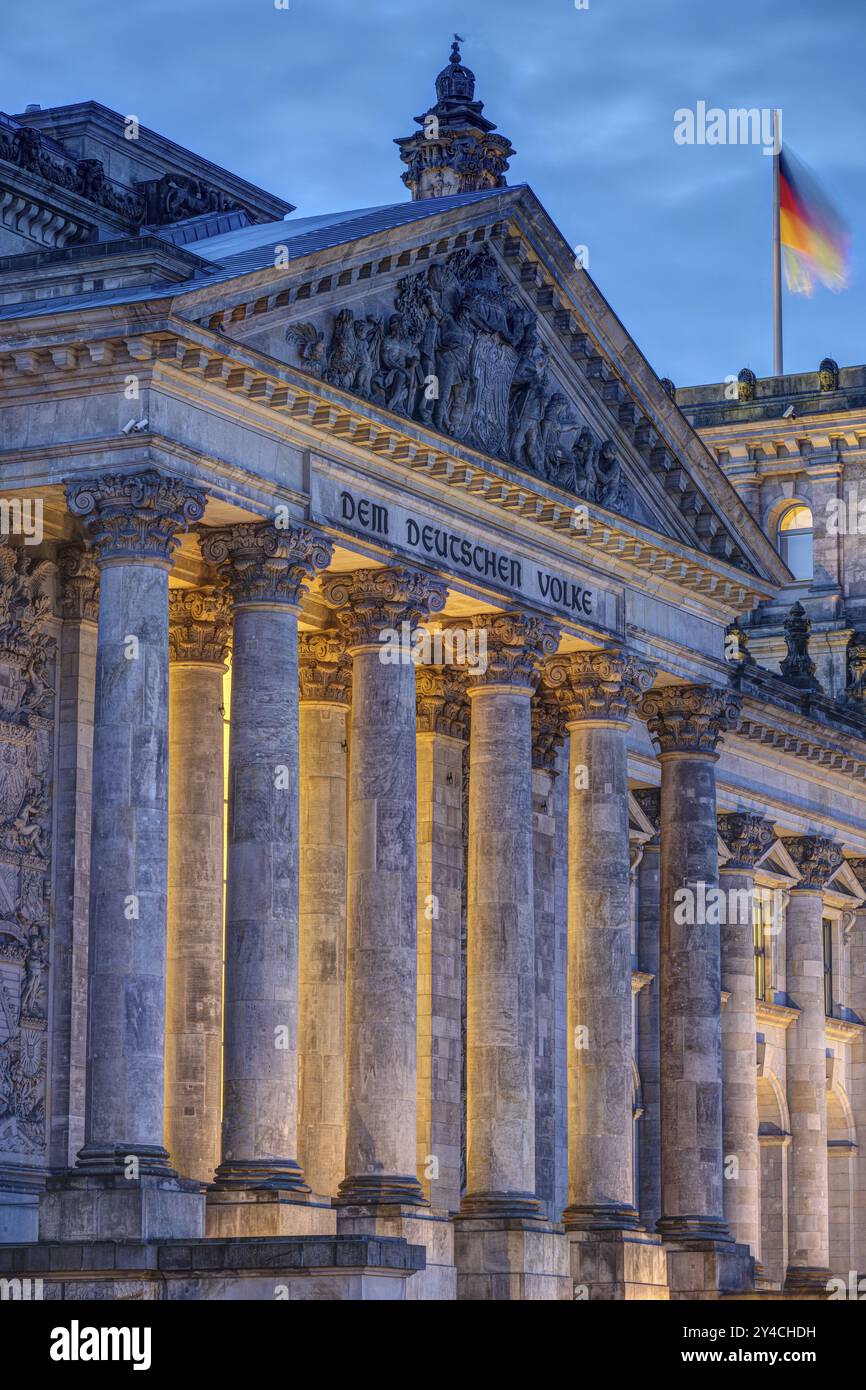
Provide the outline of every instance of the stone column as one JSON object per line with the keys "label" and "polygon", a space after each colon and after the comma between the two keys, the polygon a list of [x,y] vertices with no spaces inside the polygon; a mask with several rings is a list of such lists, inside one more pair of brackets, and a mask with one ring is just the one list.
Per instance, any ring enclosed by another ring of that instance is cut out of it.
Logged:
{"label": "stone column", "polygon": [[412,651],[400,645],[400,635],[445,603],[444,587],[426,575],[402,566],[330,576],[323,585],[326,601],[335,607],[353,660],[348,831],[347,1010],[347,1130],[345,1176],[338,1191],[341,1204],[418,1206],[425,1201],[416,1175],[417,1041],[416,697]]}
{"label": "stone column", "polygon": [[731,851],[731,858],[719,869],[724,908],[720,925],[722,989],[730,995],[722,1012],[723,1145],[725,1182],[723,1190],[725,1219],[735,1240],[749,1246],[756,1261],[760,1258],[761,1219],[758,1120],[754,927],[753,922],[755,867],[774,840],[773,824],[751,813],[730,813],[719,817],[719,832]]}
{"label": "stone column", "polygon": [[81,518],[92,537],[100,580],[93,760],[93,811],[91,843],[88,1088],[84,1146],[78,1156],[78,1167],[91,1173],[124,1175],[133,1159],[140,1175],[174,1176],[164,1144],[164,1075],[168,813],[168,576],[179,533],[204,513],[203,493],[187,484],[150,470],[139,474],[107,475],[68,486],[69,511]]}
{"label": "stone column", "polygon": [[221,1160],[216,1175],[217,1190],[251,1190],[303,1194],[308,1191],[297,1160],[299,777],[298,689],[298,611],[305,584],[330,558],[330,545],[308,528],[279,528],[266,521],[208,530],[200,536],[203,558],[223,571],[232,595],[234,617],[230,722],[227,880],[226,884],[224,1078]]}
{"label": "stone column", "polygon": [[351,687],[351,665],[342,636],[336,629],[301,634],[299,646],[300,705],[300,763],[299,1158],[311,1190],[334,1197],[344,1175],[345,1139],[347,786],[348,768],[347,722]]}
{"label": "stone column", "polygon": [[538,678],[537,661],[555,645],[555,631],[541,620],[517,613],[474,619],[487,633],[487,670],[472,672],[466,688],[471,703],[467,978],[467,1192],[462,1204],[463,1214],[481,1217],[539,1217],[541,1208],[535,1193],[535,1118],[534,1113],[535,999],[531,714],[531,697]]}
{"label": "stone column", "polygon": [[210,1183],[219,1160],[222,1056],[224,788],[223,675],[231,626],[229,597],[225,591],[212,588],[196,590],[174,589],[169,594],[170,638],[168,961],[166,1042],[166,1128],[169,1151],[180,1174]]}
{"label": "stone column", "polygon": [[58,757],[61,774],[56,783],[55,881],[56,917],[52,941],[53,1035],[54,1056],[49,1161],[55,1169],[71,1167],[84,1141],[87,1034],[89,861],[93,735],[99,583],[98,569],[90,552],[80,543],[59,548],[57,560],[61,583],[58,606],[63,622],[60,640],[59,684]]}
{"label": "stone column", "polygon": [[532,699],[532,729],[533,869],[536,999],[535,1098],[535,1192],[548,1219],[558,1222],[563,1207],[556,1202],[562,1185],[558,1167],[558,1136],[562,1096],[559,1048],[563,1040],[558,1026],[557,1007],[561,998],[558,972],[564,968],[557,941],[561,925],[556,909],[562,906],[557,880],[558,823],[556,790],[560,778],[568,782],[568,770],[558,771],[558,755],[567,736],[565,716],[550,691],[541,686]]}
{"label": "stone column", "polygon": [[721,733],[735,724],[739,709],[736,695],[706,686],[670,686],[651,691],[642,700],[641,713],[658,748],[661,767],[660,952],[660,1027],[662,1158],[662,1215],[657,1228],[670,1241],[730,1241],[723,1213],[722,1164],[721,970],[718,913],[706,910],[718,886],[718,867],[715,765]]}
{"label": "stone column", "polygon": [[418,875],[418,1096],[417,1165],[419,1180],[434,1211],[453,1212],[459,1208],[461,1185],[460,1155],[462,1046],[461,1027],[461,929],[463,881],[462,782],[468,723],[468,710],[461,673],[456,667],[421,667],[416,674],[417,699],[416,716]]}
{"label": "stone column", "polygon": [[622,1230],[637,1227],[631,1158],[633,1119],[631,936],[626,736],[631,712],[640,695],[652,683],[652,670],[632,657],[616,652],[577,652],[547,661],[546,677],[567,715],[571,754],[571,803],[569,821],[569,1022],[568,1085],[569,1107],[569,1204],[562,1216],[567,1229]]}
{"label": "stone column", "polygon": [[652,978],[637,996],[637,1063],[641,1081],[643,1112],[638,1129],[640,1190],[638,1201],[640,1218],[646,1229],[653,1231],[661,1214],[660,1050],[659,1041],[659,877],[660,843],[659,838],[660,794],[658,788],[640,788],[633,793],[643,812],[656,828],[656,836],[645,844],[638,868],[637,892],[638,968]]}
{"label": "stone column", "polygon": [[793,1291],[823,1290],[829,1277],[829,1182],[828,1178],[823,923],[823,894],[832,875],[842,862],[841,849],[824,837],[785,838],[784,844],[801,874],[800,883],[791,889],[786,918],[786,992],[801,1014],[786,1032],[787,1090],[792,1139],[789,1157],[789,1252],[785,1287]]}
{"label": "stone column", "polygon": [[467,1186],[455,1235],[459,1299],[556,1299],[571,1296],[565,1238],[546,1223],[535,1190],[535,913],[533,861],[531,700],[541,660],[556,647],[556,629],[540,618],[520,613],[476,616],[471,625],[486,638],[485,668],[474,671],[466,682],[471,708],[467,929]]}

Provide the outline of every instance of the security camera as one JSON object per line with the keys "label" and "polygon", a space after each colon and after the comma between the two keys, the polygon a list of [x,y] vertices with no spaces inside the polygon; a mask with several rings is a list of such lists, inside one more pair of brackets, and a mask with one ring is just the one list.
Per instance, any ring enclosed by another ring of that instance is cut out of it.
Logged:
{"label": "security camera", "polygon": [[147,418],[143,418],[139,420],[131,419],[122,427],[122,434],[127,435],[143,432],[147,429],[149,423]]}
{"label": "security camera", "polygon": [[783,413],[783,419],[789,419],[794,418],[795,414],[795,408],[792,404],[791,406],[787,407]]}

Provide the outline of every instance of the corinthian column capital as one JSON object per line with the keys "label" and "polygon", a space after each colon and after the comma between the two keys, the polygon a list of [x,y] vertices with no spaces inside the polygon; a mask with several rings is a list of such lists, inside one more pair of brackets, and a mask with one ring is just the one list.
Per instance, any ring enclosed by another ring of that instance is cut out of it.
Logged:
{"label": "corinthian column capital", "polygon": [[210,588],[188,590],[172,589],[169,593],[169,653],[171,662],[196,662],[219,665],[224,664],[231,633],[231,602],[226,590]]}
{"label": "corinthian column capital", "polygon": [[465,690],[465,676],[461,671],[445,666],[421,666],[416,670],[416,729],[418,733],[436,733],[463,740],[467,739],[469,708]]}
{"label": "corinthian column capital", "polygon": [[544,685],[539,685],[531,703],[532,764],[534,768],[549,771],[555,771],[558,752],[567,737],[567,715],[551,690]]}
{"label": "corinthian column capital", "polygon": [[730,869],[753,870],[775,839],[773,824],[754,813],[736,812],[723,814],[718,817],[719,832],[731,851],[731,857],[723,867]]}
{"label": "corinthian column capital", "polygon": [[205,491],[179,479],[150,469],[136,473],[103,475],[67,484],[67,505],[71,513],[81,519],[91,538],[97,564],[102,565],[117,561],[143,560],[170,564],[181,533],[204,515]]}
{"label": "corinthian column capital", "polygon": [[476,663],[467,673],[467,688],[471,690],[493,686],[523,687],[532,692],[538,682],[541,662],[556,650],[559,638],[558,628],[552,623],[534,615],[516,612],[479,614],[448,626],[461,627],[475,634]]}
{"label": "corinthian column capital", "polygon": [[795,887],[802,890],[823,891],[832,876],[841,865],[843,857],[841,848],[828,838],[819,836],[788,837],[783,842],[786,849],[795,863],[800,874],[800,883]]}
{"label": "corinthian column capital", "polygon": [[57,560],[60,577],[58,604],[59,613],[65,619],[75,619],[96,622],[98,618],[99,600],[99,570],[91,550],[83,544],[67,544],[58,549]]}
{"label": "corinthian column capital", "polygon": [[727,689],[700,685],[688,686],[668,686],[653,690],[643,696],[638,709],[639,716],[646,722],[659,754],[686,753],[717,755],[717,746],[725,732],[737,727],[741,706],[740,697]]}
{"label": "corinthian column capital", "polygon": [[581,720],[598,720],[607,722],[628,721],[641,695],[651,687],[655,669],[626,653],[611,651],[566,653],[549,658],[545,664],[544,679],[569,722]]}
{"label": "corinthian column capital", "polygon": [[328,564],[333,549],[326,539],[308,527],[278,527],[272,522],[238,524],[221,528],[200,530],[200,549],[205,561],[217,567],[225,575],[235,607],[243,605],[296,605],[300,602],[306,583]]}
{"label": "corinthian column capital", "polygon": [[305,702],[325,702],[337,705],[348,705],[350,700],[352,665],[344,635],[337,628],[299,634],[299,698]]}
{"label": "corinthian column capital", "polygon": [[443,584],[425,573],[405,566],[361,570],[328,576],[322,584],[325,601],[336,610],[336,618],[347,639],[350,649],[378,644],[384,631],[398,631],[404,622],[416,627],[429,613],[440,611],[445,605],[446,590]]}

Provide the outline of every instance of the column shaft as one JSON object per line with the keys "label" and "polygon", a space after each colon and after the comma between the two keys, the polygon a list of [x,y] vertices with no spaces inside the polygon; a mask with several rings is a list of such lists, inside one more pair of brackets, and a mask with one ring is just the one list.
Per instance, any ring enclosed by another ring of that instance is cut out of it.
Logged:
{"label": "column shaft", "polygon": [[827,1282],[829,1261],[829,1186],[827,1141],[826,1056],[822,890],[793,889],[786,915],[787,994],[802,1012],[787,1032],[787,1090],[792,1138],[789,1154],[789,1256],[787,1283]]}
{"label": "column shaft", "polygon": [[462,1208],[468,1214],[536,1215],[534,1110],[535,998],[530,689],[480,687],[470,691],[471,710],[468,894],[467,994],[467,1194]]}
{"label": "column shaft", "polygon": [[756,1014],[754,935],[752,913],[754,874],[742,866],[721,869],[720,884],[724,892],[727,920],[721,924],[721,944],[722,988],[730,995],[722,1012],[723,1118],[723,1146],[725,1166],[724,1199],[725,1219],[736,1241],[747,1244],[756,1260],[760,1258],[761,1215],[760,1210],[760,1158],[758,1132]]}
{"label": "column shaft", "polygon": [[658,1230],[672,1240],[730,1241],[723,1214],[721,979],[715,767],[719,738],[739,717],[739,701],[727,691],[704,686],[666,687],[649,692],[640,707],[658,747],[661,767],[660,934],[660,1068],[662,1155],[662,1213]]}
{"label": "column shaft", "polygon": [[641,1082],[643,1113],[638,1127],[640,1188],[639,1209],[641,1222],[652,1232],[661,1214],[660,1048],[659,1043],[659,870],[660,846],[656,840],[645,845],[638,871],[638,957],[640,969],[655,978],[639,992],[637,1000],[637,1061]]}
{"label": "column shaft", "polygon": [[570,1131],[569,1204],[564,1217],[567,1226],[635,1226],[638,1218],[633,1206],[631,1153],[633,1118],[629,849],[625,725],[580,720],[570,724],[572,788],[579,785],[579,769],[587,769],[588,785],[572,792],[569,822],[569,1127]]}
{"label": "column shaft", "polygon": [[334,702],[302,700],[300,708],[300,800],[301,806],[300,861],[299,1148],[301,1165],[314,1192],[335,1196],[344,1176],[345,1146],[347,770],[347,705]]}
{"label": "column shaft", "polygon": [[[457,1211],[460,1201],[461,1053],[462,783],[462,766],[466,740],[430,727],[431,721],[422,719],[419,700],[419,730],[416,742],[418,815],[418,1090],[417,1165],[419,1179],[434,1210]],[[429,672],[418,672],[419,683]]]}
{"label": "column shaft", "polygon": [[168,948],[168,993],[166,1035],[166,1126],[169,1149],[179,1173],[209,1183],[219,1162],[222,1054],[224,769],[223,664],[216,662],[173,660],[170,673]]}

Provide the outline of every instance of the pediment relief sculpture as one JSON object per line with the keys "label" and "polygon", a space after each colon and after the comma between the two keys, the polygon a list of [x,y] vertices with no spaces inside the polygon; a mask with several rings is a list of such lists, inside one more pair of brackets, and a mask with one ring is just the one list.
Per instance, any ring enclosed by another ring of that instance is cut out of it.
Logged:
{"label": "pediment relief sculpture", "polygon": [[639,503],[625,476],[614,441],[596,437],[556,384],[546,350],[539,340],[535,314],[516,293],[489,250],[464,248],[397,282],[392,302],[361,312],[345,307],[322,324],[294,323],[285,333],[299,366],[317,378],[512,464],[606,509],[637,516]]}

